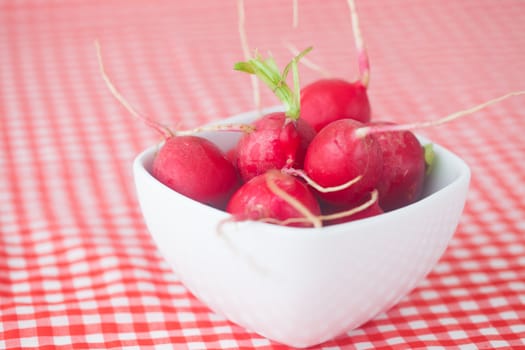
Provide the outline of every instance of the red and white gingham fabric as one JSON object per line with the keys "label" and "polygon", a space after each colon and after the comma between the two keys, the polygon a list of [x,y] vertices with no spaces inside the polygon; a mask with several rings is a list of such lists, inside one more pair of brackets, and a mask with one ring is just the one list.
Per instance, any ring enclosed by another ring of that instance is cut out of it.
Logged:
{"label": "red and white gingham fabric", "polygon": [[[0,349],[36,348],[43,349],[172,349],[287,348],[244,330],[212,312],[187,291],[158,252],[146,229],[136,199],[131,174],[131,161],[140,150],[158,141],[160,136],[132,117],[109,93],[99,74],[93,42],[98,37],[109,74],[128,100],[142,112],[170,126],[192,127],[253,108],[249,77],[231,70],[234,62],[243,58],[237,31],[236,1],[85,1],[0,1]],[[424,348],[432,349],[525,348],[525,142],[525,96],[511,99],[446,126],[424,131],[425,135],[453,150],[472,166],[473,177],[464,215],[448,250],[428,277],[395,307],[357,329],[321,345],[319,349]],[[370,55],[372,69],[370,93],[375,118],[400,121],[431,120],[514,90],[525,90],[525,2],[519,0],[403,1],[358,1],[362,30]],[[292,1],[246,0],[247,33],[250,47],[272,52],[281,65],[290,57],[286,41],[300,48],[315,46],[309,58],[335,75],[352,79],[358,72],[346,1],[299,1],[299,27],[292,28]],[[301,67],[303,84],[317,78],[320,73]],[[262,97],[263,105],[275,105],[277,101],[265,91]]]}

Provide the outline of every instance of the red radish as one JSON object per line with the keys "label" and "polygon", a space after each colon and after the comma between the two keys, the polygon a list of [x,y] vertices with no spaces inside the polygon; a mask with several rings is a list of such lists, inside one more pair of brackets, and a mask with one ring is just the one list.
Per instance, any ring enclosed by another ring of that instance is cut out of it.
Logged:
{"label": "red radish", "polygon": [[250,133],[244,134],[239,141],[237,148],[237,164],[242,178],[246,181],[271,169],[277,169],[293,167],[302,167],[302,163],[307,146],[309,142],[313,137],[314,133],[310,127],[299,120],[295,122],[286,117],[284,113],[272,113],[262,117],[254,123],[255,131]]}
{"label": "red radish", "polygon": [[359,72],[359,79],[354,82],[350,82],[339,79],[322,79],[314,82],[303,88],[301,95],[301,117],[311,125],[316,131],[320,131],[323,127],[336,120],[349,118],[362,122],[370,122],[371,110],[367,92],[369,81],[370,71],[368,55],[361,36],[354,0],[348,0],[352,21],[355,45],[358,52]]}
{"label": "red radish", "polygon": [[[236,220],[253,220],[302,227],[319,226],[319,220],[320,210],[318,202],[307,186],[295,177],[283,173],[274,169],[252,178],[238,189],[231,198],[227,206],[227,212],[231,213]],[[297,202],[295,205],[290,205],[290,197]],[[285,196],[290,196],[283,199],[283,191]],[[271,188],[272,184],[278,188]],[[298,207],[303,209],[299,211]]]}
{"label": "red radish", "polygon": [[155,156],[152,167],[152,175],[165,185],[178,192],[197,201],[219,208],[224,208],[230,197],[239,184],[237,172],[232,163],[228,160],[217,146],[210,141],[201,137],[193,136],[174,136],[166,139],[164,144]]}
{"label": "red radish", "polygon": [[[307,49],[293,59],[286,67],[281,74],[273,59],[264,59],[257,57],[247,61],[236,64],[234,69],[248,73],[254,74],[270,87],[285,106],[287,111],[269,114],[262,117],[254,123],[255,130],[242,136],[237,147],[237,165],[244,181],[247,181],[253,177],[262,174],[271,169],[278,169],[302,166],[305,151],[308,144],[315,134],[314,130],[300,119],[299,88],[297,65],[297,61],[311,49]],[[291,68],[294,76],[294,91],[286,84],[286,76]]]}
{"label": "red radish", "polygon": [[[379,204],[383,210],[388,211],[407,205],[414,202],[420,198],[423,188],[425,176],[425,153],[422,146],[414,134],[410,131],[386,131],[373,133],[380,145],[382,153],[383,163],[382,175],[378,183],[377,187],[379,191]],[[394,125],[394,123],[380,122],[369,123],[368,126]]]}
{"label": "red radish", "polygon": [[236,147],[234,147],[226,151],[225,155],[228,160],[235,166],[237,165],[237,151]]}
{"label": "red radish", "polygon": [[364,125],[352,119],[342,119],[331,123],[321,130],[314,138],[308,147],[304,162],[304,171],[310,178],[322,187],[332,187],[342,185],[360,176],[358,181],[348,188],[334,192],[318,193],[319,197],[327,202],[338,205],[346,205],[355,203],[376,187],[381,176],[383,164],[381,148],[375,137],[368,135],[361,137],[357,136],[355,131]]}
{"label": "red radish", "polygon": [[325,126],[338,119],[350,118],[362,122],[366,122],[370,121],[371,109],[367,94],[367,87],[359,81],[351,83],[340,79],[321,79],[303,88],[301,96],[301,117],[306,121],[317,131],[321,130]]}
{"label": "red radish", "polygon": [[431,147],[422,147],[411,130],[438,126],[478,111],[508,98],[525,94],[525,91],[515,91],[490,100],[470,108],[456,112],[442,118],[435,120],[405,124],[399,124],[380,122],[366,124],[354,130],[355,137],[364,139],[369,136],[374,136],[381,148],[383,163],[382,175],[376,186],[379,191],[379,204],[385,210],[391,210],[411,203],[420,198],[425,175],[432,167],[432,162],[433,155]]}
{"label": "red radish", "polygon": [[[110,80],[105,71],[101,56],[99,43],[95,42],[99,61],[100,70],[106,84],[114,96],[136,117],[142,120],[161,134],[165,140],[159,151],[155,155],[152,166],[152,175],[165,185],[180,193],[200,202],[214,206],[218,208],[223,208],[231,195],[239,185],[239,179],[237,171],[233,165],[225,156],[219,148],[210,141],[204,138],[187,134],[191,134],[208,128],[199,128],[191,131],[174,134],[166,127],[142,115],[129,105]],[[239,126],[228,125],[211,127],[215,130],[230,130],[234,129],[244,131],[251,128],[247,126]]]}

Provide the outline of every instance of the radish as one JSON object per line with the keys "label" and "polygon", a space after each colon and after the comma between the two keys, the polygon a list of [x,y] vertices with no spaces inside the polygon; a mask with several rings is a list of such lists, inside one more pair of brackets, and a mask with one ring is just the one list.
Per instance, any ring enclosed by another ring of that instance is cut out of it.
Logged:
{"label": "radish", "polygon": [[[350,187],[340,191],[318,194],[322,199],[330,203],[338,205],[355,203],[361,196],[375,188],[381,188],[383,197],[388,190],[395,193],[393,188],[380,187],[385,185],[382,181],[386,183],[395,181],[392,179],[386,181],[384,171],[390,171],[390,167],[406,167],[403,155],[398,159],[390,154],[401,151],[395,143],[402,136],[409,140],[411,151],[415,154],[413,162],[419,164],[414,166],[415,170],[409,170],[405,168],[400,172],[413,171],[417,174],[416,178],[424,175],[425,169],[425,155],[419,142],[415,142],[413,135],[402,133],[411,130],[435,126],[444,124],[513,96],[525,94],[525,90],[509,93],[468,109],[454,113],[438,120],[405,124],[363,124],[350,119],[338,120],[329,124],[316,135],[308,147],[304,162],[304,171],[311,179],[323,187],[336,186],[361,176],[360,180]],[[406,196],[412,201],[417,199],[417,195],[411,194]],[[413,193],[420,193],[419,184],[413,185],[418,189]],[[386,169],[383,154],[386,154],[387,161]],[[378,139],[381,135],[385,138],[382,143]]]}
{"label": "radish", "polygon": [[163,184],[188,197],[208,205],[223,209],[231,195],[239,185],[239,177],[236,169],[217,146],[207,139],[192,135],[197,132],[205,130],[237,130],[251,132],[251,126],[230,124],[208,128],[198,128],[190,131],[174,133],[168,128],[138,113],[122,96],[110,80],[105,71],[101,56],[99,43],[95,42],[98,56],[99,66],[104,81],[114,96],[135,116],[157,131],[164,137],[164,141],[154,158],[151,171],[153,176]]}
{"label": "radish", "polygon": [[237,165],[243,181],[247,181],[253,177],[262,174],[270,169],[277,169],[295,167],[302,167],[302,162],[309,142],[313,137],[314,133],[312,129],[299,120],[294,122],[290,120],[282,113],[272,113],[262,117],[254,123],[255,131],[251,133],[247,133],[242,136],[237,145],[236,150]]}
{"label": "radish", "polygon": [[[246,181],[271,169],[278,169],[296,167],[302,167],[304,155],[307,147],[315,132],[310,126],[299,118],[300,113],[299,86],[297,67],[297,61],[312,49],[309,48],[293,58],[281,73],[272,58],[264,59],[257,57],[244,62],[237,63],[234,68],[240,71],[255,75],[271,88],[285,106],[285,111],[264,115],[255,122],[253,132],[244,134],[238,142],[237,151],[237,164],[242,180]],[[292,69],[294,81],[294,91],[287,85],[286,78],[290,69]]]}
{"label": "radish", "polygon": [[226,222],[252,220],[287,226],[306,227],[321,227],[324,223],[329,224],[346,222],[383,213],[377,204],[378,191],[374,190],[370,193],[357,204],[343,208],[331,207],[322,215],[318,201],[306,185],[295,177],[277,170],[273,169],[251,179],[240,187],[232,197],[227,207],[227,211],[232,214],[232,217],[220,223],[219,232],[223,231],[221,228]]}
{"label": "radish", "polygon": [[448,123],[454,120],[475,112],[513,96],[524,95],[525,91],[515,91],[501,96],[464,110],[456,112],[442,118],[435,120],[405,124],[397,124],[389,122],[374,122],[366,124],[354,130],[354,136],[363,140],[372,135],[379,143],[382,154],[383,164],[380,178],[376,185],[379,191],[379,205],[383,210],[388,211],[413,203],[419,199],[423,190],[424,178],[432,169],[432,164],[434,155],[431,145],[422,146],[411,130],[438,126]]}
{"label": "radish", "polygon": [[320,198],[329,203],[337,205],[351,205],[362,199],[365,195],[375,189],[380,179],[383,167],[382,151],[379,144],[374,136],[368,135],[359,138],[354,131],[365,125],[352,119],[341,119],[331,123],[324,128],[313,138],[306,152],[304,163],[304,172],[316,183],[323,187],[332,187],[342,185],[356,178],[360,179],[351,186],[341,190],[324,193],[317,192]]}
{"label": "radish", "polygon": [[316,131],[320,131],[323,127],[336,120],[350,118],[362,122],[368,122],[371,118],[371,109],[367,91],[369,83],[370,69],[368,55],[361,36],[354,0],[348,0],[352,21],[354,39],[358,54],[359,70],[359,76],[358,80],[354,82],[350,82],[340,79],[322,79],[314,82],[303,88],[301,95],[301,118],[310,124]]}
{"label": "radish", "polygon": [[[437,120],[405,124],[363,124],[351,119],[341,119],[331,123],[318,132],[308,147],[304,162],[304,171],[308,178],[323,187],[334,187],[359,179],[351,186],[345,189],[326,193],[318,191],[319,197],[327,202],[338,206],[357,203],[367,193],[376,188],[381,188],[384,197],[386,192],[396,193],[394,189],[385,185],[393,186],[394,179],[397,175],[390,179],[386,179],[384,172],[396,166],[405,167],[405,155],[391,156],[397,152],[405,152],[396,142],[401,137],[406,137],[409,141],[411,152],[415,153],[413,162],[419,164],[414,166],[415,170],[404,168],[399,172],[412,171],[416,174],[415,179],[425,174],[425,154],[418,143],[409,135],[402,132],[416,129],[437,126],[447,123],[513,96],[524,95],[525,91],[516,91],[501,96],[465,110],[457,112]],[[403,195],[411,201],[418,199],[416,193],[420,193],[419,184],[420,178],[415,184],[410,185],[404,184],[405,188],[413,186],[417,188],[412,194]],[[381,143],[378,138],[382,133],[386,139]],[[382,154],[386,154],[386,168]]]}
{"label": "radish", "polygon": [[219,148],[209,140],[201,137],[188,135],[189,136],[173,136],[166,139],[163,145],[155,156],[152,166],[152,175],[164,184],[177,192],[200,202],[219,208],[224,208],[229,199],[239,184],[238,174],[232,163],[228,160]]}
{"label": "radish", "polygon": [[316,198],[311,192],[308,187],[295,177],[283,173],[278,170],[274,169],[254,177],[244,184],[234,193],[229,202],[226,210],[233,215],[235,220],[253,220],[279,224],[287,226],[308,227],[314,226],[319,227],[321,224],[319,217],[320,213],[320,208]]}
{"label": "radish", "polygon": [[302,118],[312,126],[316,131],[320,131],[323,127],[338,119],[349,118],[364,122],[370,121],[371,117],[371,109],[367,94],[367,88],[361,81],[353,82],[349,82],[339,79],[321,79],[303,88],[301,96]]}
{"label": "radish", "polygon": [[[396,209],[414,202],[420,198],[423,188],[426,166],[424,149],[414,134],[410,131],[385,131],[373,133],[379,144],[382,152],[383,166],[381,177],[377,185],[379,192],[379,204],[382,209],[386,211]],[[368,123],[369,126],[394,125],[394,123],[380,122]]]}

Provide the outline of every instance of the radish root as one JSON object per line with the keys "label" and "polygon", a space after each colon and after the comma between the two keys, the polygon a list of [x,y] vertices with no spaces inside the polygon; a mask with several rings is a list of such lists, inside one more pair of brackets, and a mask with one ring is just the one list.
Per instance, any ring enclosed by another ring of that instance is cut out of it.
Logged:
{"label": "radish root", "polygon": [[[247,38],[245,22],[245,11],[244,0],[237,0],[238,14],[238,28],[241,44],[242,49],[245,60],[249,60],[250,56],[250,51]],[[261,107],[260,94],[259,82],[256,76],[251,76],[251,82],[253,94],[253,100],[256,110],[260,111]]]}
{"label": "radish root", "polygon": [[242,220],[238,217],[232,216],[224,219],[219,222],[217,228],[217,233],[220,238],[224,241],[228,249],[229,249],[236,255],[242,259],[253,269],[258,273],[262,275],[267,275],[269,271],[264,267],[257,263],[253,256],[242,252],[229,238],[226,233],[223,226],[229,223],[235,223]]}
{"label": "radish root", "polygon": [[307,208],[300,202],[295,198],[277,186],[276,182],[274,181],[273,176],[267,176],[266,182],[268,187],[273,193],[281,198],[300,213],[302,214],[304,218],[314,226],[312,227],[321,227],[322,223],[320,219],[316,216]]}
{"label": "radish root", "polygon": [[230,124],[203,126],[188,130],[176,131],[175,133],[166,126],[152,120],[144,115],[140,114],[123,96],[118,90],[113,83],[106,72],[102,57],[100,43],[95,39],[95,45],[99,67],[100,72],[106,85],[114,97],[135,117],[141,120],[158,132],[166,138],[177,136],[192,135],[199,132],[208,131],[237,131],[249,133],[255,130],[254,126],[249,124]]}
{"label": "radish root", "polygon": [[[283,220],[268,217],[256,219],[248,219],[240,215],[233,215],[220,221],[217,227],[217,234],[224,237],[225,233],[223,226],[229,223],[235,223],[241,221],[250,221],[267,223],[280,225],[284,226],[297,223],[310,224],[315,228],[319,228],[323,226],[323,221],[328,221],[348,217],[367,209],[378,201],[378,193],[377,188],[370,193],[370,199],[360,205],[347,210],[331,214],[316,216],[301,203],[284,191],[279,188],[271,176],[269,176],[266,181],[269,189],[276,195],[285,201],[291,206],[302,214],[304,217],[296,217]],[[227,242],[234,252],[239,253],[231,244],[226,238]]]}
{"label": "radish root", "polygon": [[135,117],[141,120],[158,132],[166,138],[174,136],[173,132],[167,127],[152,120],[145,116],[141,114],[135,109],[131,105],[122,95],[117,89],[110,79],[105,70],[101,52],[101,48],[98,40],[94,40],[100,72],[105,83],[108,88],[114,97]]}
{"label": "radish root", "polygon": [[364,137],[369,134],[376,133],[385,132],[406,131],[431,127],[439,126],[460,118],[467,115],[472,114],[485,108],[492,105],[514,96],[525,95],[525,90],[520,91],[517,91],[508,93],[470,108],[453,113],[440,119],[428,121],[394,125],[374,126],[368,126],[357,128],[355,131],[357,137]]}
{"label": "radish root", "polygon": [[328,187],[324,187],[319,184],[312,179],[302,170],[291,168],[285,168],[281,171],[290,175],[299,177],[306,181],[308,185],[309,185],[318,191],[322,193],[327,193],[340,191],[346,189],[350,187],[362,179],[362,175],[360,175],[343,184],[336,186]]}
{"label": "radish root", "polygon": [[207,131],[229,131],[249,133],[253,132],[255,130],[255,126],[248,124],[216,124],[218,125],[203,126],[188,130],[176,131],[176,136],[192,135],[196,133]]}
{"label": "radish root", "polygon": [[297,28],[299,24],[298,4],[298,0],[292,0],[292,5],[293,15],[292,22],[293,28]]}
{"label": "radish root", "polygon": [[[379,191],[375,190],[370,193],[371,198],[367,201],[360,205],[351,209],[331,214],[316,216],[312,216],[317,219],[323,221],[327,221],[344,218],[345,217],[351,216],[369,208],[378,200],[378,192]],[[279,220],[271,218],[267,218],[261,219],[258,221],[269,223],[281,225],[287,225],[295,223],[312,223],[311,218],[301,217],[296,218],[291,218],[284,220]]]}
{"label": "radish root", "polygon": [[[332,76],[332,74],[306,57],[305,57],[300,60],[300,61],[303,65],[314,71],[319,73],[321,75],[326,78],[327,77]],[[295,56],[297,56],[300,52],[294,45],[288,42],[283,43],[291,53]]]}
{"label": "radish root", "polygon": [[368,87],[370,79],[370,67],[368,54],[365,46],[363,41],[356,6],[354,0],[347,0],[350,11],[352,26],[354,37],[355,46],[357,51],[358,56],[359,78],[364,87]]}
{"label": "radish root", "polygon": [[371,197],[369,200],[362,204],[358,206],[348,210],[332,214],[326,215],[322,215],[321,218],[324,221],[328,220],[332,220],[347,217],[353,215],[366,209],[373,205],[378,199],[378,191],[374,189],[371,193]]}

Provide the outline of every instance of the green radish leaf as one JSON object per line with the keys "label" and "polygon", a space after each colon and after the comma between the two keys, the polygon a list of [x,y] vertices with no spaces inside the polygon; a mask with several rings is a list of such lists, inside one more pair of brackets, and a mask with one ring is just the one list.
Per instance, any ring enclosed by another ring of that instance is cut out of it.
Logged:
{"label": "green radish leaf", "polygon": [[265,65],[266,65],[271,72],[276,74],[280,76],[279,71],[279,69],[273,57],[269,57],[268,59],[264,60]]}
{"label": "green radish leaf", "polygon": [[[300,90],[299,77],[297,65],[298,61],[314,48],[309,47],[293,58],[285,67],[282,74],[273,57],[263,58],[258,55],[244,62],[239,62],[234,65],[234,70],[256,75],[260,80],[266,84],[285,106],[285,112],[286,116],[293,120],[298,120],[300,112]],[[290,70],[292,70],[293,76],[293,89],[287,84],[286,80]]]}
{"label": "green radish leaf", "polygon": [[424,151],[424,155],[426,170],[426,174],[427,176],[431,173],[435,163],[435,152],[433,148],[433,144],[430,143],[423,146]]}
{"label": "green radish leaf", "polygon": [[234,64],[234,70],[235,70],[251,74],[255,74],[255,71],[252,65],[248,62],[238,62]]}

